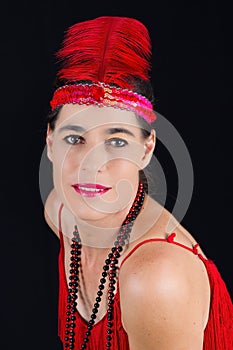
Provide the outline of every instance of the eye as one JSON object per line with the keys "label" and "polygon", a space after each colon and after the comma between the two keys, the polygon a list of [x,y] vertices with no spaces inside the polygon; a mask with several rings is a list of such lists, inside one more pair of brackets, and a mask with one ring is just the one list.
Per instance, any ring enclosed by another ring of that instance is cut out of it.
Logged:
{"label": "eye", "polygon": [[64,140],[66,143],[71,145],[82,144],[85,142],[84,138],[78,135],[69,135],[65,137],[64,136]]}
{"label": "eye", "polygon": [[123,147],[129,144],[128,143],[126,140],[119,138],[112,138],[108,140],[107,139],[106,144],[114,147],[119,147],[117,148]]}

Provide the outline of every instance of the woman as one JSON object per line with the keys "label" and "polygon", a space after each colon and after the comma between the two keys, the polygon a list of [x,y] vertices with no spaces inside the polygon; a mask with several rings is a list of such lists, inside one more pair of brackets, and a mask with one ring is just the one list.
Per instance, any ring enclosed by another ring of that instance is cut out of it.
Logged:
{"label": "woman", "polygon": [[[73,25],[66,33],[62,46],[57,55],[61,64],[57,77],[57,84],[51,102],[51,112],[49,116],[47,135],[48,157],[53,165],[54,188],[49,195],[45,205],[45,217],[48,224],[60,239],[61,246],[59,258],[59,335],[66,349],[170,350],[233,349],[232,323],[233,319],[232,303],[224,282],[214,264],[206,256],[190,233],[160,204],[148,194],[150,183],[143,178],[143,171],[151,160],[156,142],[155,130],[150,126],[156,117],[153,107],[153,92],[149,78],[151,46],[148,32],[144,25],[135,19],[105,16]],[[168,235],[166,228],[172,218],[175,230]]]}

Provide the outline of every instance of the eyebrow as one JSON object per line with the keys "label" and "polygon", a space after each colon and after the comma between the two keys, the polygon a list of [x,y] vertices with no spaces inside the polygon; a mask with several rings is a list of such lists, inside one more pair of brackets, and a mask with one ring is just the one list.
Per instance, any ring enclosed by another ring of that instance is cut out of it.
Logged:
{"label": "eyebrow", "polygon": [[135,137],[135,136],[132,132],[127,129],[123,128],[111,128],[105,131],[106,134],[111,135],[117,133],[124,133],[132,136]]}
{"label": "eyebrow", "polygon": [[60,128],[59,129],[59,133],[63,131],[70,130],[78,132],[85,132],[85,129],[83,127],[76,125],[68,125],[64,126]]}
{"label": "eyebrow", "polygon": [[[110,128],[105,131],[105,134],[110,135],[117,133],[124,133],[132,136],[135,137],[135,136],[132,132],[127,129],[119,127],[113,127],[115,128]],[[60,128],[58,129],[59,133],[63,131],[69,130],[78,132],[82,132],[83,133],[87,131],[82,127],[77,125],[67,125]]]}

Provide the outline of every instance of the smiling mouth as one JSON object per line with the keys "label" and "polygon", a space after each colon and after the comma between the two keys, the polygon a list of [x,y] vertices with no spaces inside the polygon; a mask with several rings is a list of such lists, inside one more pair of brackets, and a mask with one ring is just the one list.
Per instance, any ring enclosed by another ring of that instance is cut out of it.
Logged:
{"label": "smiling mouth", "polygon": [[93,197],[100,196],[104,194],[112,188],[110,187],[106,187],[102,185],[96,184],[74,184],[72,186],[76,192],[82,195],[83,196],[89,197]]}

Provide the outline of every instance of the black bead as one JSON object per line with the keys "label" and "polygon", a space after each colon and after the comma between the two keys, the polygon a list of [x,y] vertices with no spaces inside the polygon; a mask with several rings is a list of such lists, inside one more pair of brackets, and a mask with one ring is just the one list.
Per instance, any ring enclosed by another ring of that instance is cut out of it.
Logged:
{"label": "black bead", "polygon": [[72,295],[71,297],[74,301],[75,299],[76,301],[77,297],[76,295]]}
{"label": "black bead", "polygon": [[109,274],[110,277],[116,277],[116,273],[111,271]]}
{"label": "black bead", "polygon": [[112,260],[111,261],[112,264],[117,264],[118,263],[118,259],[114,259]]}
{"label": "black bead", "polygon": [[112,265],[111,270],[115,270],[114,271],[118,269],[118,267],[117,266],[113,266]]}

